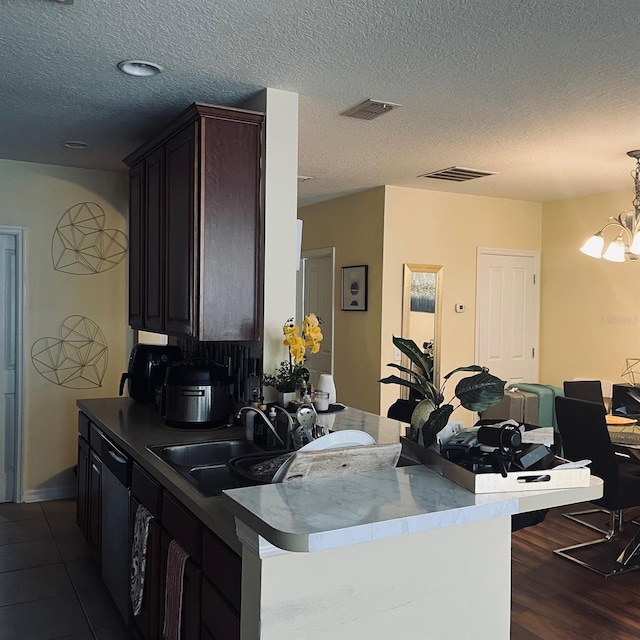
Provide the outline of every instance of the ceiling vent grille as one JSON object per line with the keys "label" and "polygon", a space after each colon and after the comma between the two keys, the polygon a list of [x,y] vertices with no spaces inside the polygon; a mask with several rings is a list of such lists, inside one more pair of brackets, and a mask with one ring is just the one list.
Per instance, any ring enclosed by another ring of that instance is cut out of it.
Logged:
{"label": "ceiling vent grille", "polygon": [[394,109],[399,108],[401,105],[388,102],[368,99],[363,102],[341,113],[341,115],[354,118],[368,120],[372,120],[388,113]]}
{"label": "ceiling vent grille", "polygon": [[492,172],[476,170],[467,168],[454,166],[444,169],[419,175],[420,178],[429,178],[457,182],[463,182],[491,175],[497,175],[497,172]]}

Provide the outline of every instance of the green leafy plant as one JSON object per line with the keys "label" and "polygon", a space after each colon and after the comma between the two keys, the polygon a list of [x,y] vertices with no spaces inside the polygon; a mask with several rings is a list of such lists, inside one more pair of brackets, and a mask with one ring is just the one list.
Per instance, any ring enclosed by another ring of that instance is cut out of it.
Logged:
{"label": "green leafy plant", "polygon": [[288,392],[294,392],[301,386],[302,382],[309,380],[309,370],[301,364],[295,364],[289,361],[282,361],[276,370],[275,374],[263,374],[262,379],[263,385],[275,388],[279,392],[287,393]]}
{"label": "green leafy plant", "polygon": [[[423,445],[427,448],[434,443],[437,435],[446,425],[453,411],[460,406],[475,412],[481,412],[498,403],[503,398],[505,382],[489,373],[487,368],[476,365],[458,367],[444,376],[442,387],[436,387],[431,380],[433,360],[421,351],[414,341],[393,336],[393,343],[409,360],[415,368],[409,368],[391,362],[388,365],[406,374],[407,378],[391,375],[379,381],[385,384],[398,384],[413,390],[420,400],[416,405],[411,421],[410,438],[417,441],[421,432]],[[444,393],[447,382],[454,374],[471,371],[473,375],[460,379],[456,385],[453,398],[444,404]],[[459,404],[453,405],[454,398],[459,400]]]}

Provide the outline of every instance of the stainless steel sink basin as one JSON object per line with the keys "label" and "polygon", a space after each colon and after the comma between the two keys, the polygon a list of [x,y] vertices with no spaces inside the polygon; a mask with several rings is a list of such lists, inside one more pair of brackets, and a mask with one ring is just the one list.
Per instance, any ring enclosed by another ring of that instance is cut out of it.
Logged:
{"label": "stainless steel sink basin", "polygon": [[230,459],[239,455],[260,451],[261,449],[251,442],[246,440],[225,440],[217,441],[185,444],[165,445],[153,445],[147,448],[163,460],[172,466],[183,467],[190,467],[208,465],[224,464]]}
{"label": "stainless steel sink basin", "polygon": [[209,442],[168,445],[152,445],[147,448],[176,471],[193,485],[200,493],[206,496],[220,495],[224,489],[241,487],[253,484],[236,475],[227,467],[226,462],[232,458],[240,455],[263,451],[251,442],[244,440],[226,440]]}
{"label": "stainless steel sink basin", "polygon": [[[163,445],[152,445],[147,448],[176,471],[193,485],[202,495],[209,496],[220,495],[224,489],[228,489],[261,484],[258,482],[253,482],[230,470],[226,463],[233,458],[247,454],[257,453],[264,451],[253,443],[245,440],[224,440],[219,441],[185,444]],[[419,464],[414,460],[402,454],[396,466],[405,466]]]}

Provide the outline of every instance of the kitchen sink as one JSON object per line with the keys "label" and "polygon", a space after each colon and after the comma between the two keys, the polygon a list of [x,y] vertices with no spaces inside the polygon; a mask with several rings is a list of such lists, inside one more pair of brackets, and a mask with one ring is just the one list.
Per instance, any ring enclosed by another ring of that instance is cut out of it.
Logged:
{"label": "kitchen sink", "polygon": [[[257,481],[252,481],[232,471],[227,465],[228,460],[239,456],[264,452],[261,448],[249,441],[243,440],[225,440],[219,441],[184,444],[166,445],[152,445],[147,448],[176,471],[196,488],[202,495],[209,496],[221,495],[222,490],[261,484]],[[397,467],[420,464],[411,458],[401,454]],[[273,452],[274,457],[279,452]]]}
{"label": "kitchen sink", "polygon": [[234,474],[226,465],[227,461],[237,456],[263,451],[260,447],[249,441],[243,440],[225,440],[218,441],[184,444],[166,445],[153,445],[146,448],[170,466],[193,485],[200,493],[206,496],[213,496],[220,495],[224,489],[243,487],[254,484]]}
{"label": "kitchen sink", "polygon": [[239,455],[262,451],[253,443],[246,440],[224,440],[198,443],[167,445],[153,445],[147,448],[153,453],[172,466],[177,467],[190,467],[208,465],[224,464],[230,459]]}

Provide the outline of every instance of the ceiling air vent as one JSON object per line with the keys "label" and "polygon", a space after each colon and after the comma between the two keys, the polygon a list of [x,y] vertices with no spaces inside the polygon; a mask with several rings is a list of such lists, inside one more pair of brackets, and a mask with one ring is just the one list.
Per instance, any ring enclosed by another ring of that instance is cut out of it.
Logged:
{"label": "ceiling air vent", "polygon": [[347,110],[341,113],[341,115],[349,117],[367,120],[372,120],[389,112],[401,106],[401,105],[388,102],[368,99],[358,105]]}
{"label": "ceiling air vent", "polygon": [[492,172],[476,170],[467,168],[454,166],[446,169],[440,170],[419,175],[418,177],[425,178],[429,178],[457,182],[462,182],[471,180],[490,175],[496,175],[498,172]]}

